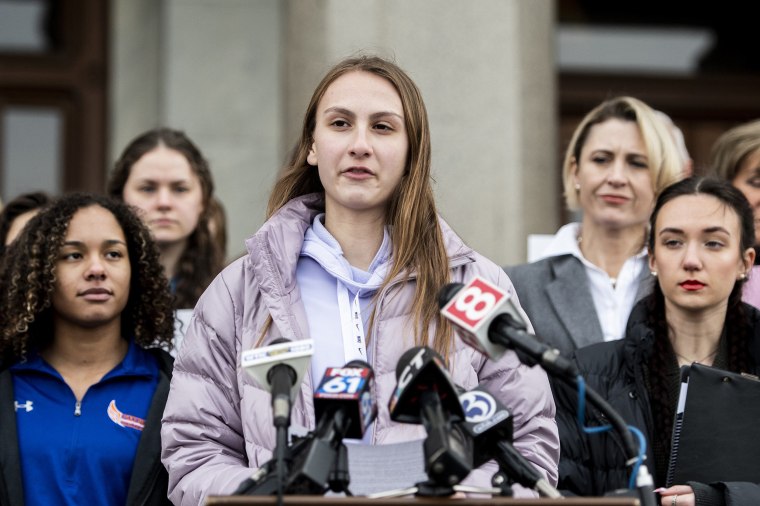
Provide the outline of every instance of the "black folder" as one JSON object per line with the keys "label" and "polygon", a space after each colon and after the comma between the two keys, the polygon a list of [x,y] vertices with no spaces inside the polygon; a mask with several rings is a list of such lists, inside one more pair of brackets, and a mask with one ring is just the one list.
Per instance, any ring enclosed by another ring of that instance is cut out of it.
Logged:
{"label": "black folder", "polygon": [[760,381],[757,377],[739,374],[695,363],[689,367],[685,367],[682,377],[685,382],[682,387],[674,427],[670,463],[666,485],[684,484],[688,481],[707,483],[719,481],[749,481],[755,483],[760,480]]}

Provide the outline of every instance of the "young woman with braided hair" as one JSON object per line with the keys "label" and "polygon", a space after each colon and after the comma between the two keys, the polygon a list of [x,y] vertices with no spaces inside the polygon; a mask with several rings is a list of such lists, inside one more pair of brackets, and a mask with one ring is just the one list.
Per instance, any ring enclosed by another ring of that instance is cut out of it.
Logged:
{"label": "young woman with braided hair", "polygon": [[[650,222],[648,241],[649,267],[656,280],[654,291],[637,305],[631,313],[624,339],[590,346],[575,352],[575,360],[588,385],[609,402],[629,424],[643,431],[649,440],[647,462],[657,487],[664,487],[671,450],[671,437],[681,379],[680,367],[698,363],[736,372],[756,374],[760,371],[760,312],[741,301],[743,284],[755,258],[753,215],[745,196],[728,182],[715,179],[690,178],[669,186],[658,197]],[[584,496],[594,496],[627,486],[630,468],[615,435],[585,434],[577,424],[577,394],[566,387],[555,387],[561,443],[560,477],[559,488]],[[691,482],[660,490],[660,502],[664,506],[760,504],[760,484],[730,482],[705,484]],[[589,411],[585,425],[605,425],[599,416]]]}

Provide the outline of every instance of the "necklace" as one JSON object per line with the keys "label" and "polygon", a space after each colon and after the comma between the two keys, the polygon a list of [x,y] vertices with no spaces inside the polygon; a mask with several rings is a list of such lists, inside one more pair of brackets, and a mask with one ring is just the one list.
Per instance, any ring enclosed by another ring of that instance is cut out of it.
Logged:
{"label": "necklace", "polygon": [[706,360],[716,355],[718,351],[718,348],[714,349],[711,353],[700,359],[696,360],[691,359],[680,354],[674,350],[675,355],[688,363],[697,363],[701,364]]}

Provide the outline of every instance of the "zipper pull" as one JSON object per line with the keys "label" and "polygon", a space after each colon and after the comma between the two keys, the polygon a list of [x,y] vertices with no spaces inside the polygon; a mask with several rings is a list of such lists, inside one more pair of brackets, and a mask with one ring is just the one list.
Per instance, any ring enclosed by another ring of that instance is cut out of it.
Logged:
{"label": "zipper pull", "polygon": [[81,416],[81,401],[77,400],[75,404],[74,416]]}

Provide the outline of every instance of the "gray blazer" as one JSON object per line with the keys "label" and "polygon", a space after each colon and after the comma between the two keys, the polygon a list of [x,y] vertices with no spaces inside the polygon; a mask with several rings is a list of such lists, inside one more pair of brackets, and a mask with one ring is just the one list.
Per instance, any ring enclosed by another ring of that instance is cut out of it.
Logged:
{"label": "gray blazer", "polygon": [[[505,269],[515,288],[520,304],[528,315],[537,335],[545,342],[559,349],[563,356],[570,357],[575,349],[603,341],[603,334],[590,291],[588,278],[582,262],[572,255],[567,254],[545,258],[536,262],[507,267]],[[648,269],[642,269],[636,302],[650,293],[652,286]]]}

